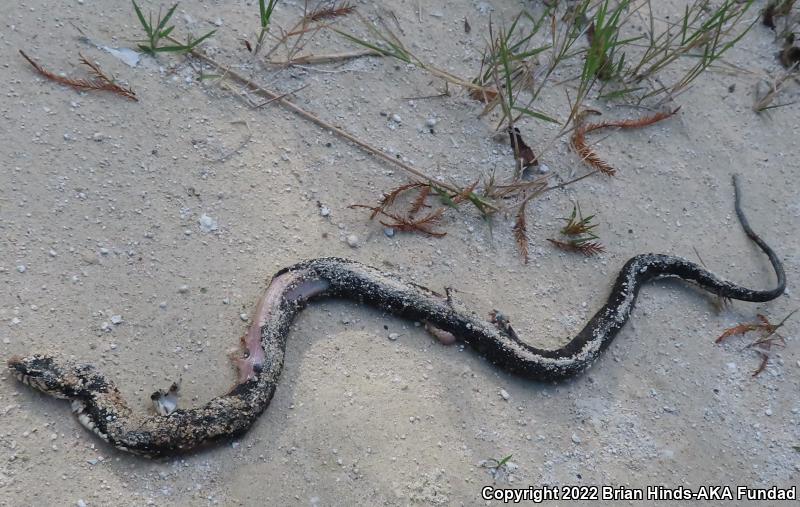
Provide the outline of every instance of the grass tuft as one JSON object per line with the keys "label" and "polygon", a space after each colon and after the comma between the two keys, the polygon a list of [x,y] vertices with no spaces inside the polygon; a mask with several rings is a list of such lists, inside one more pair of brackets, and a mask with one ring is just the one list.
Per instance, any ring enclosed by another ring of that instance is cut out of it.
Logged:
{"label": "grass tuft", "polygon": [[138,19],[147,37],[138,44],[139,49],[153,56],[160,52],[169,52],[179,54],[188,53],[214,34],[217,30],[213,30],[196,39],[192,39],[191,34],[187,39],[186,44],[174,43],[170,45],[160,45],[162,39],[167,39],[175,28],[174,25],[168,27],[167,25],[179,4],[177,3],[172,6],[162,18],[160,9],[154,24],[151,11],[148,16],[146,20],[142,11],[135,1],[131,0]]}

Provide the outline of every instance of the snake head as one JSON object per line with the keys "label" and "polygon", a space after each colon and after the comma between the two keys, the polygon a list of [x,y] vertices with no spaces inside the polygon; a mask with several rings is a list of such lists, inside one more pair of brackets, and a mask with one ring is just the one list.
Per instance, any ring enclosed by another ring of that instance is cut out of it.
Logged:
{"label": "snake head", "polygon": [[21,382],[56,398],[74,399],[89,397],[92,391],[104,391],[111,387],[107,381],[90,365],[76,365],[59,360],[51,356],[42,354],[36,354],[28,356],[14,356],[9,359],[7,364],[13,375]]}
{"label": "snake head", "polygon": [[18,380],[34,388],[51,395],[62,398],[67,397],[64,392],[64,385],[63,381],[64,375],[62,368],[60,368],[54,358],[50,356],[37,354],[26,357],[18,356],[11,357],[8,361],[8,367]]}

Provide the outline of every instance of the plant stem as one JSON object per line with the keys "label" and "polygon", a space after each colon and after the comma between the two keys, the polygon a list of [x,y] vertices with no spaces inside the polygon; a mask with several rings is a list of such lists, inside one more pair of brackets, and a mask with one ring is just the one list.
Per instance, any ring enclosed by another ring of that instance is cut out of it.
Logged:
{"label": "plant stem", "polygon": [[[454,186],[427,175],[409,165],[386,154],[379,149],[361,140],[342,129],[331,124],[291,102],[279,94],[260,85],[220,63],[198,50],[193,49],[189,53],[213,65],[228,75],[246,85],[251,89],[260,93],[292,112],[324,129],[330,130],[337,135],[351,142],[365,151],[386,161],[402,169],[412,175],[436,186],[457,194],[461,193],[461,190]],[[497,210],[497,208],[485,202],[485,205],[493,210]]]}

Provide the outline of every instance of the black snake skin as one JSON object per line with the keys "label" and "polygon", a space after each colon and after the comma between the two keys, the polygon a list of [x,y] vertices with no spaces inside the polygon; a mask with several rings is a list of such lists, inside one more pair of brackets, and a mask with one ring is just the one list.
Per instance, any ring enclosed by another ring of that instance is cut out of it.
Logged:
{"label": "black snake skin", "polygon": [[309,300],[327,297],[351,299],[409,319],[427,323],[440,335],[448,335],[469,345],[489,360],[507,371],[538,381],[553,381],[573,376],[588,367],[611,342],[630,317],[639,290],[644,283],[657,277],[670,276],[693,282],[699,287],[723,297],[752,302],[770,301],[783,293],[785,286],[784,268],[775,253],[750,227],[740,207],[740,189],[734,176],[736,213],[745,232],[768,256],[777,277],[777,287],[767,290],[752,290],[721,279],[702,267],[682,258],[658,254],[644,254],[633,257],[622,267],[607,301],[579,333],[562,347],[552,350],[538,349],[520,340],[503,318],[492,323],[452,307],[446,298],[426,288],[354,261],[335,258],[314,259],[283,269],[274,276],[256,311],[253,326],[243,339],[244,355],[235,361],[239,370],[239,382],[229,393],[213,399],[203,406],[190,409],[159,409],[160,414],[138,414],[130,409],[113,383],[90,365],[78,365],[52,355],[14,356],[7,363],[18,380],[51,395],[72,400],[73,409],[82,424],[118,449],[151,456],[190,450],[208,442],[237,435],[247,430],[270,403],[282,369],[287,337],[292,321]]}

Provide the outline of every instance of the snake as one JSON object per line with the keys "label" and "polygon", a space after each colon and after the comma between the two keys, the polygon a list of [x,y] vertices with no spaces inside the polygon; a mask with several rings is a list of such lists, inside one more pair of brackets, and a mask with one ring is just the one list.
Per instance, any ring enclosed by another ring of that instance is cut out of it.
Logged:
{"label": "snake", "polygon": [[10,357],[8,367],[18,380],[49,395],[70,400],[72,409],[81,424],[117,449],[151,457],[187,452],[210,443],[239,436],[249,429],[272,401],[283,366],[288,333],[295,318],[310,301],[325,298],[349,299],[426,325],[443,342],[461,341],[502,369],[525,378],[546,382],[562,380],[574,376],[589,367],[609,345],[630,317],[640,289],[646,282],[663,277],[677,277],[720,297],[750,302],[765,302],[780,297],[786,286],[784,269],[779,257],[751,228],[742,210],[740,185],[734,174],[735,211],[744,232],[768,257],[777,278],[776,287],[765,290],[753,290],[722,279],[703,267],[680,257],[652,253],[635,255],[621,268],[607,300],[580,332],[558,349],[541,349],[530,345],[518,337],[505,316],[498,314],[490,321],[472,312],[457,308],[450,297],[356,261],[332,257],[307,260],[280,270],[273,277],[256,307],[251,325],[241,339],[242,349],[233,359],[238,370],[238,381],[226,394],[213,398],[204,405],[185,409],[175,406],[176,383],[169,390],[153,393],[156,411],[135,411],[128,405],[117,386],[93,365],[73,362],[52,353]]}

